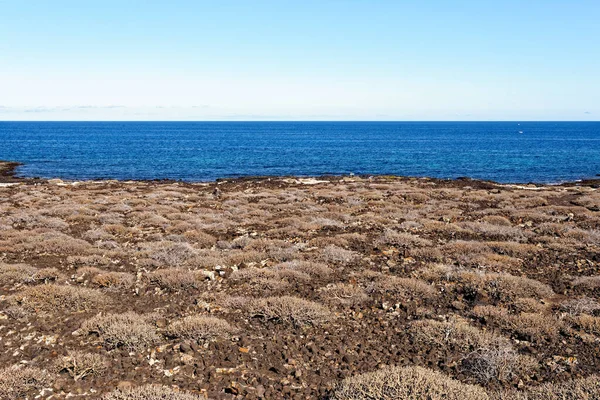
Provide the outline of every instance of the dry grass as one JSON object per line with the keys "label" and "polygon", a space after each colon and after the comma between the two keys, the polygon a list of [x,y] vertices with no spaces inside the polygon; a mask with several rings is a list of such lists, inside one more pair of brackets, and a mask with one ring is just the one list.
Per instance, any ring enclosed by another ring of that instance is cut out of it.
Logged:
{"label": "dry grass", "polygon": [[32,391],[38,391],[52,384],[55,379],[54,375],[46,371],[35,367],[23,366],[11,366],[0,370],[0,392],[3,399],[21,399],[26,398],[27,394]]}
{"label": "dry grass", "polygon": [[193,340],[204,341],[222,339],[229,339],[238,330],[222,319],[214,317],[198,315],[192,315],[171,323],[167,330],[167,335],[178,338],[195,339]]}
{"label": "dry grass", "polygon": [[121,347],[134,351],[138,351],[143,349],[160,341],[160,337],[157,333],[155,328],[150,324],[145,316],[131,312],[127,312],[122,314],[116,314],[98,315],[85,321],[80,328],[82,332],[88,334],[95,333],[100,338],[109,349]]}
{"label": "dry grass", "polygon": [[206,397],[182,391],[176,390],[167,386],[148,384],[146,385],[123,390],[118,390],[105,394],[102,398],[102,400],[206,400]]}
{"label": "dry grass", "polygon": [[344,379],[335,389],[331,400],[364,400],[368,399],[379,400],[412,400],[433,399],[460,400],[485,400],[489,398],[486,392],[480,387],[461,383],[441,373],[419,367],[386,367],[376,371],[363,374]]}
{"label": "dry grass", "polygon": [[14,295],[8,301],[14,305],[18,305],[28,312],[33,313],[54,313],[60,311],[76,312],[77,311],[89,311],[105,305],[109,303],[109,298],[99,291],[94,289],[52,284],[46,284],[29,287]]}

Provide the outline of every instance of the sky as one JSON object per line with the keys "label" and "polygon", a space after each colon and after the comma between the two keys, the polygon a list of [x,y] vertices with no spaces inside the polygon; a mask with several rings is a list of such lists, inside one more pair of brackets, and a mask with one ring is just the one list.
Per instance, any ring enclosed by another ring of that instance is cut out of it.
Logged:
{"label": "sky", "polygon": [[510,0],[444,1],[362,0],[272,0],[192,0],[148,1],[118,0],[0,0],[0,120],[600,120],[600,1]]}

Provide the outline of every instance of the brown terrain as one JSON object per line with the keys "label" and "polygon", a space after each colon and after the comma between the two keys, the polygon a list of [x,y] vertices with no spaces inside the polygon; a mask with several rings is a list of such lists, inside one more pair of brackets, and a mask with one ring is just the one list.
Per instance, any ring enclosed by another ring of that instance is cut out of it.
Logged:
{"label": "brown terrain", "polygon": [[0,399],[21,399],[188,400],[201,399],[461,399],[600,399],[600,195],[594,182],[559,186],[505,185],[464,179],[451,181],[389,177],[274,178],[226,180],[211,183],[26,180],[10,175],[15,165],[1,165],[0,187]]}

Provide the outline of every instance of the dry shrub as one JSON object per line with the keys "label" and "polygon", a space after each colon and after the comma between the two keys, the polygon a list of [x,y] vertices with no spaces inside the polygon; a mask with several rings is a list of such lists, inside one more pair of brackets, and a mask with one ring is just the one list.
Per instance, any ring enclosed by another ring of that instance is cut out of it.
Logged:
{"label": "dry shrub", "polygon": [[55,379],[54,375],[44,370],[34,367],[25,366],[23,367],[15,365],[16,366],[7,367],[0,370],[0,392],[4,399],[21,399],[25,398],[29,391],[35,390],[38,391],[52,384]]}
{"label": "dry shrub", "polygon": [[330,320],[334,316],[327,308],[320,304],[307,300],[291,296],[257,298],[237,297],[231,298],[227,301],[229,308],[238,308],[252,316],[260,316],[270,320],[274,320],[291,324],[295,326],[312,325],[320,325]]}
{"label": "dry shrub", "polygon": [[214,236],[198,230],[192,230],[183,232],[183,236],[189,241],[194,244],[199,248],[210,248],[216,244],[217,240]]}
{"label": "dry shrub", "polygon": [[55,362],[55,368],[57,372],[66,372],[76,381],[84,378],[87,376],[98,376],[103,374],[108,369],[109,363],[107,359],[99,354],[87,353],[80,351],[68,351],[67,355],[58,358]]}
{"label": "dry shrub", "polygon": [[155,328],[149,323],[146,316],[137,314],[133,312],[127,312],[122,314],[114,314],[98,315],[87,320],[82,324],[81,331],[87,334],[93,333],[98,335],[101,340],[110,348],[124,347],[130,350],[140,350],[156,343],[160,340]]}
{"label": "dry shrub", "polygon": [[344,379],[334,390],[331,400],[410,400],[433,399],[460,400],[485,400],[489,398],[483,388],[476,386],[461,383],[439,372],[420,367],[404,367],[388,366],[377,371],[362,374]]}
{"label": "dry shrub", "polygon": [[323,288],[319,289],[321,292],[321,296],[325,301],[351,306],[362,304],[368,301],[369,297],[362,288],[352,284],[340,283],[333,283],[335,284],[330,284]]}
{"label": "dry shrub", "polygon": [[32,313],[36,312],[49,313],[61,311],[66,311],[71,312],[92,310],[109,303],[109,299],[100,291],[93,289],[61,285],[49,284],[29,287],[16,294],[10,298],[10,302],[14,305],[20,306],[28,312]]}
{"label": "dry shrub", "polygon": [[578,287],[582,287],[589,290],[594,290],[600,288],[600,275],[595,275],[597,276],[585,276],[576,278],[572,283],[573,286]]}
{"label": "dry shrub", "polygon": [[400,247],[421,247],[432,246],[433,244],[431,241],[409,233],[394,231],[396,230],[386,229],[376,242],[384,244]]}
{"label": "dry shrub", "polygon": [[437,262],[442,261],[444,257],[442,252],[440,249],[433,247],[425,247],[421,248],[415,248],[409,249],[409,255],[414,258],[419,259],[426,261],[433,262]]}
{"label": "dry shrub", "polygon": [[582,330],[587,333],[595,335],[600,336],[600,317],[596,317],[583,314],[585,315],[580,315],[572,318],[573,323],[578,329]]}
{"label": "dry shrub", "polygon": [[308,261],[303,261],[295,260],[278,264],[273,268],[277,269],[281,269],[298,271],[311,276],[321,278],[326,278],[333,273],[333,269],[325,264],[316,262]]}
{"label": "dry shrub", "polygon": [[494,399],[501,400],[596,400],[600,399],[600,376],[596,375],[592,375],[585,378],[580,378],[568,381],[556,383],[547,383],[537,386],[531,386],[522,392],[514,390],[506,392],[501,392],[496,395]]}
{"label": "dry shrub", "polygon": [[369,292],[385,294],[403,299],[422,300],[430,301],[438,297],[438,293],[435,287],[426,283],[425,281],[414,278],[402,278],[395,276],[384,276],[380,278],[369,287]]}
{"label": "dry shrub", "polygon": [[40,269],[34,274],[33,279],[29,283],[33,282],[38,283],[49,283],[53,281],[57,281],[62,275],[57,268],[51,267],[49,268],[44,268]]}
{"label": "dry shrub", "polygon": [[468,230],[477,235],[492,240],[501,240],[506,239],[520,241],[527,239],[530,234],[517,227],[498,225],[482,222],[476,222],[467,221],[459,223],[462,228]]}
{"label": "dry shrub", "polygon": [[539,363],[532,357],[521,355],[511,346],[500,346],[496,347],[488,347],[475,350],[462,359],[461,364],[462,371],[473,377],[481,384],[486,384],[492,381],[506,382],[511,380],[515,377],[520,377],[530,374],[539,368]]}
{"label": "dry shrub", "polygon": [[112,262],[110,258],[99,255],[91,255],[87,256],[67,256],[67,263],[72,265],[79,266],[87,267],[98,266],[108,266]]}
{"label": "dry shrub", "polygon": [[575,316],[583,314],[587,314],[592,315],[600,310],[600,303],[588,297],[584,296],[579,298],[566,300],[560,304],[560,310],[567,313],[572,316]]}
{"label": "dry shrub", "polygon": [[37,275],[38,269],[32,266],[25,264],[8,264],[0,263],[0,285],[6,285],[18,283],[25,283],[35,281],[34,277]]}
{"label": "dry shrub", "polygon": [[92,283],[100,287],[105,288],[131,288],[135,283],[135,276],[129,273],[121,272],[106,272],[95,275],[91,280]]}
{"label": "dry shrub", "polygon": [[542,248],[535,245],[524,243],[511,242],[501,241],[490,241],[485,244],[490,248],[496,253],[513,257],[520,257],[518,258],[534,255],[542,251]]}
{"label": "dry shrub", "polygon": [[261,268],[253,267],[245,268],[234,271],[230,277],[231,281],[244,283],[253,288],[259,290],[282,290],[295,283],[307,282],[311,280],[311,276],[306,273],[287,266],[288,265],[280,264],[272,268]]}
{"label": "dry shrub", "polygon": [[105,394],[102,398],[102,400],[206,400],[205,396],[179,391],[167,386],[148,384],[146,385],[122,390],[118,390]]}
{"label": "dry shrub", "polygon": [[480,348],[499,347],[504,347],[509,346],[509,340],[501,336],[493,334],[489,332],[481,330],[469,324],[468,321],[461,319],[454,319],[450,321],[444,322],[432,320],[421,320],[412,322],[409,326],[408,331],[411,337],[418,343],[423,343],[440,348],[449,348],[463,353],[473,351]]}
{"label": "dry shrub", "polygon": [[333,245],[327,245],[322,251],[322,255],[323,259],[327,262],[348,263],[358,260],[359,254],[353,251],[344,249],[340,247]]}
{"label": "dry shrub", "polygon": [[171,323],[167,330],[167,334],[173,337],[200,340],[215,340],[220,338],[224,339],[228,339],[237,331],[228,322],[222,319],[214,317],[198,315],[192,315]]}
{"label": "dry shrub", "polygon": [[466,293],[476,294],[481,296],[485,295],[499,301],[511,302],[520,297],[528,297],[540,299],[552,297],[554,293],[550,287],[536,280],[523,277],[519,277],[504,273],[487,273],[477,270],[464,268],[463,269],[445,265],[434,265],[420,271],[418,275],[427,280],[433,282],[438,282],[445,281],[454,283]]}
{"label": "dry shrub", "polygon": [[551,297],[555,294],[550,287],[536,280],[524,277],[519,277],[508,274],[502,273],[500,274],[487,274],[483,276],[484,283],[486,287],[487,292],[494,298],[501,301],[510,301],[519,297],[528,297],[541,299]]}
{"label": "dry shrub", "polygon": [[157,242],[148,242],[142,244],[142,252],[148,257],[161,265],[171,266],[175,266],[184,264],[194,257],[197,253],[197,250],[187,243],[168,241],[161,241]]}
{"label": "dry shrub", "polygon": [[161,269],[147,274],[147,278],[150,283],[158,285],[160,288],[173,291],[189,289],[198,287],[201,279],[200,275],[196,272],[178,268],[170,268],[166,269]]}
{"label": "dry shrub", "polygon": [[510,226],[512,225],[511,221],[507,218],[499,215],[487,215],[482,218],[482,221],[487,223],[489,224],[503,226]]}
{"label": "dry shrub", "polygon": [[542,303],[538,299],[530,298],[516,298],[513,303],[512,306],[516,312],[521,313],[519,312],[532,313],[538,313],[543,314],[548,312],[548,306]]}
{"label": "dry shrub", "polygon": [[514,332],[528,340],[534,341],[555,340],[558,336],[561,325],[557,319],[550,315],[544,315],[536,313],[528,313],[512,314],[505,308],[493,306],[476,306],[473,310],[474,315],[482,319],[487,323],[490,323],[502,329]]}

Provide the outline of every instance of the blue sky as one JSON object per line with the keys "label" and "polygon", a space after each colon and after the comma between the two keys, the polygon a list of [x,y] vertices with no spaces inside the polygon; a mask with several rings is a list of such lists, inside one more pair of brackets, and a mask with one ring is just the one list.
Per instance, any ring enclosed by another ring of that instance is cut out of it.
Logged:
{"label": "blue sky", "polygon": [[600,120],[600,1],[485,1],[352,1],[260,1],[175,1],[72,1],[0,0],[0,120]]}

